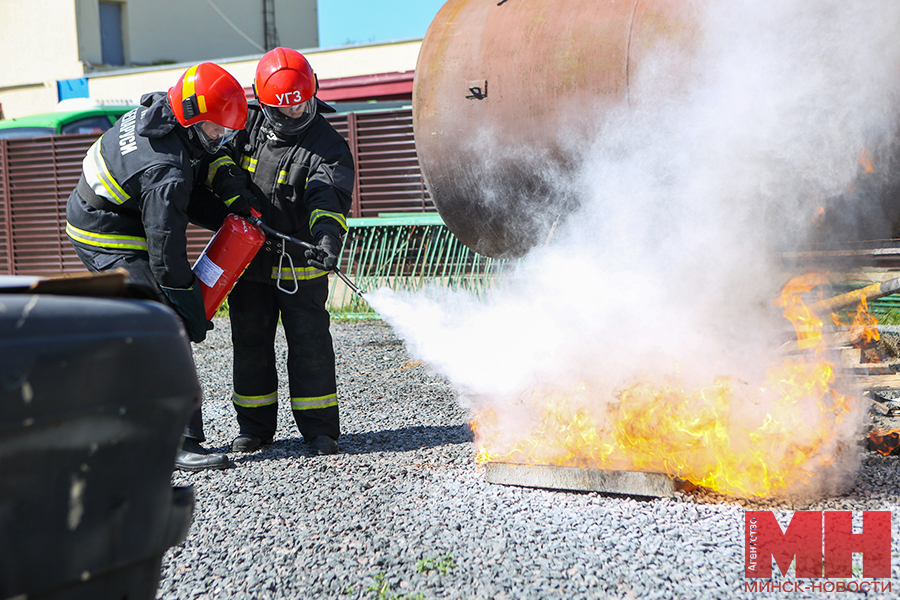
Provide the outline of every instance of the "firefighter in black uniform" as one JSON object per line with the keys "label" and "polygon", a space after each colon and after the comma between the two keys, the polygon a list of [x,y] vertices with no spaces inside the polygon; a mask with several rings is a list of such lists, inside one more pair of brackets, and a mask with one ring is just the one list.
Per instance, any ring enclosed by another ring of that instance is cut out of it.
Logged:
{"label": "firefighter in black uniform", "polygon": [[234,452],[251,452],[272,441],[277,429],[278,387],[274,341],[280,314],[288,346],[287,366],[292,412],[298,429],[314,454],[335,454],[340,432],[334,354],[327,309],[328,272],[336,266],[350,206],[355,173],[350,147],[319,112],[334,110],[316,98],[317,80],[307,60],[298,51],[277,47],[260,58],[253,83],[258,103],[251,102],[247,126],[234,140],[234,158],[245,169],[264,222],[273,229],[316,245],[313,251],[269,238],[228,297],[234,349],[233,374],[233,399],[240,431],[231,446]]}
{"label": "firefighter in black uniform", "polygon": [[[212,63],[202,63],[187,70],[169,91],[144,94],[139,107],[127,113],[91,147],[84,160],[81,177],[67,204],[67,234],[87,269],[99,272],[121,267],[128,271],[127,282],[142,286],[152,296],[172,307],[181,317],[191,342],[202,342],[213,325],[206,318],[203,299],[187,258],[186,233],[190,203],[223,202],[215,210],[250,214],[241,170],[220,148],[246,124],[247,105],[243,88],[226,70]],[[198,407],[185,431],[185,438],[176,460],[176,467],[186,470],[226,468],[229,464],[226,455],[211,453],[199,444],[205,440],[201,412]]]}

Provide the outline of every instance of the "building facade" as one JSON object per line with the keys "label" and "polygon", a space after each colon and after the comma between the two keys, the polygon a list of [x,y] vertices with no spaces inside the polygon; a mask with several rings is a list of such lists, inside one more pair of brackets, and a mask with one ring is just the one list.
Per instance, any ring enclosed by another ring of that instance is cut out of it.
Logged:
{"label": "building facade", "polygon": [[[320,85],[319,97],[329,103],[401,100],[411,102],[415,67],[421,39],[378,44],[351,46],[334,49],[314,49],[295,48],[306,56],[318,77]],[[91,98],[101,102],[121,100],[136,102],[146,91],[167,90],[193,62],[172,65],[114,70],[86,75]],[[212,60],[232,74],[247,90],[248,96],[252,96],[252,86],[256,65],[262,53],[245,56]]]}
{"label": "building facade", "polygon": [[[377,73],[414,70],[418,46],[388,44],[383,54],[383,67],[359,56],[370,53],[358,48],[337,49],[335,58],[318,48],[317,0],[196,0],[188,2],[181,0],[3,0],[0,4],[0,51],[7,59],[0,73],[0,105],[6,118],[53,110],[59,100],[82,97],[105,101],[135,101],[143,92],[168,88],[185,66],[205,61],[220,62],[246,86],[252,83],[252,64],[269,48],[280,45],[307,52],[321,79],[349,77]],[[146,74],[146,79],[136,78],[138,72]]]}

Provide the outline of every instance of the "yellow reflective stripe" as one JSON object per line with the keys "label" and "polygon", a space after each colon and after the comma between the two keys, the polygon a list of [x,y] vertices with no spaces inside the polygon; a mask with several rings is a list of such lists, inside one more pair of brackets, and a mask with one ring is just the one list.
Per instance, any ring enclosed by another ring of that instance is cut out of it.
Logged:
{"label": "yellow reflective stripe", "polygon": [[287,171],[283,170],[280,170],[278,174],[277,181],[275,181],[279,184],[285,184],[287,181],[288,175]]}
{"label": "yellow reflective stripe", "polygon": [[305,397],[291,398],[292,410],[307,410],[325,408],[339,405],[336,393],[318,397]]}
{"label": "yellow reflective stripe", "polygon": [[189,97],[195,93],[194,78],[199,65],[195,65],[188,69],[184,77],[183,82],[182,99],[190,98]]}
{"label": "yellow reflective stripe", "polygon": [[348,231],[348,228],[345,217],[340,213],[318,209],[316,209],[311,213],[309,224],[311,230],[315,222],[321,218],[331,218],[337,221],[344,231]]}
{"label": "yellow reflective stripe", "polygon": [[110,234],[100,234],[85,231],[66,223],[66,233],[72,240],[89,245],[99,247],[117,249],[147,250],[147,242],[145,238],[137,236],[118,235]]}
{"label": "yellow reflective stripe", "polygon": [[238,198],[241,196],[235,196],[231,198],[224,201],[224,204],[229,207],[230,207],[233,202]]}
{"label": "yellow reflective stripe", "polygon": [[234,164],[233,160],[229,157],[221,157],[215,161],[210,164],[208,172],[208,176],[206,182],[207,187],[212,188],[213,184],[213,180],[219,168],[224,165],[229,164]]}
{"label": "yellow reflective stripe", "polygon": [[271,405],[277,403],[277,391],[269,394],[258,396],[243,396],[233,392],[233,403],[241,407],[254,408]]}
{"label": "yellow reflective stripe", "polygon": [[92,145],[83,161],[83,170],[87,183],[95,193],[113,203],[121,205],[130,198],[110,173],[100,151],[102,136]]}
{"label": "yellow reflective stripe", "polygon": [[243,155],[241,161],[241,167],[249,172],[255,172],[258,163],[257,159],[253,158],[248,155]]}
{"label": "yellow reflective stripe", "polygon": [[[185,74],[183,81],[182,98],[186,99],[195,94],[195,85],[194,85],[197,69],[199,65],[195,65],[189,69]],[[202,95],[198,95],[197,100],[198,108],[201,114],[206,113],[207,109],[205,102],[205,97]]]}
{"label": "yellow reflective stripe", "polygon": [[[310,280],[322,276],[326,276],[329,272],[317,269],[314,267],[297,267],[292,270],[288,267],[282,267],[281,272],[282,276],[282,280],[289,279],[293,279],[295,275],[298,280]],[[272,279],[278,280],[278,267],[272,267]]]}

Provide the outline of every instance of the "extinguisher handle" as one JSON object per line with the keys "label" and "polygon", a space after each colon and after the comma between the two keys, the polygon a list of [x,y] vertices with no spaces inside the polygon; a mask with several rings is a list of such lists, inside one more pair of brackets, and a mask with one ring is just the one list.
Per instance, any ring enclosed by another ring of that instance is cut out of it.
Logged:
{"label": "extinguisher handle", "polygon": [[250,212],[252,216],[258,219],[262,216],[260,211],[251,206],[250,208]]}

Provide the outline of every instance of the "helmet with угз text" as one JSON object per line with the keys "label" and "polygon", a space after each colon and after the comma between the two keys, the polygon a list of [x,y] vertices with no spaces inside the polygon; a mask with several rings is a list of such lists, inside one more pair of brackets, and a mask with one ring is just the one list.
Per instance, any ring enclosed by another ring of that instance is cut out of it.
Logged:
{"label": "helmet with \u0443\u0433\u0437 text", "polygon": [[312,121],[316,114],[316,93],[318,86],[317,79],[307,59],[300,53],[295,50],[279,47],[268,52],[260,60],[257,66],[254,83],[254,91],[266,118],[278,133],[295,134],[302,132]]}

